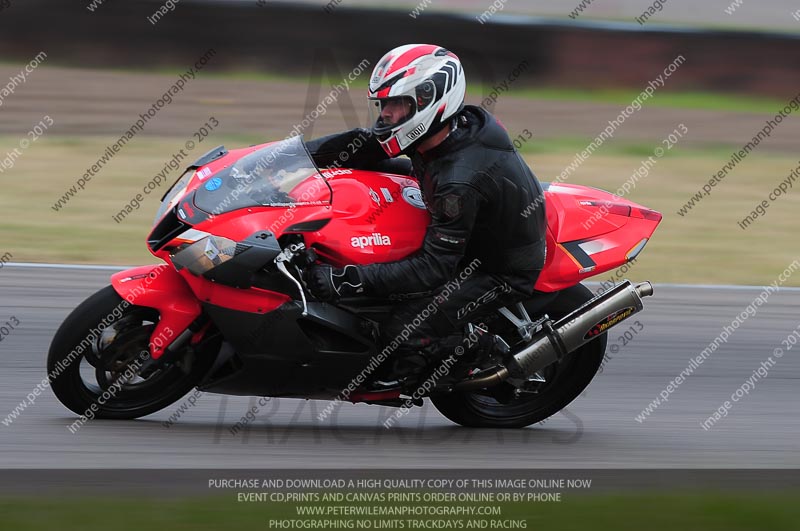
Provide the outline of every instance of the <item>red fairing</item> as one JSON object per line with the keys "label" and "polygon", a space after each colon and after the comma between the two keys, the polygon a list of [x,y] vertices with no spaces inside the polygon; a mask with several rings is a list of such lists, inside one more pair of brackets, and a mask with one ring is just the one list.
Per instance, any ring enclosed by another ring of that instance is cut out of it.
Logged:
{"label": "red fairing", "polygon": [[[288,295],[255,288],[243,290],[217,284],[200,277],[196,277],[185,270],[179,273],[170,265],[164,264],[138,267],[114,274],[111,278],[112,285],[119,295],[134,305],[154,308],[159,312],[160,318],[151,336],[151,356],[157,360],[177,336],[191,324],[201,313],[200,301],[240,311],[254,313],[266,313],[279,307],[292,299]],[[195,342],[200,338],[194,338]]]}
{"label": "red fairing", "polygon": [[343,169],[330,171],[332,175],[328,181],[334,193],[332,220],[319,231],[306,234],[306,245],[311,246],[330,263],[339,266],[350,264],[367,264],[400,260],[418,251],[421,246],[430,217],[425,207],[416,181],[408,177],[363,171]]}
{"label": "red fairing", "polygon": [[173,340],[201,314],[201,307],[197,298],[188,285],[172,266],[163,264],[138,267],[114,274],[111,278],[111,284],[119,295],[131,304],[157,309],[161,317],[152,333],[150,345],[152,359],[158,359]]}
{"label": "red fairing", "polygon": [[292,300],[289,296],[281,293],[255,288],[245,290],[222,285],[194,275],[183,269],[180,273],[185,281],[190,287],[195,297],[207,303],[226,308],[249,313],[267,313]]}

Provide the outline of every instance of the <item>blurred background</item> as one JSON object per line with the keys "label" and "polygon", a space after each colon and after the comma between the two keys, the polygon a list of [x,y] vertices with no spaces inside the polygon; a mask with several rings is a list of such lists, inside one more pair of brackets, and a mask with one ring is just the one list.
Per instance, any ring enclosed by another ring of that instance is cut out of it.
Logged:
{"label": "blurred background", "polygon": [[[765,2],[714,0],[700,4],[687,0],[579,0],[573,1],[469,0],[349,0],[282,2],[274,0],[82,0],[74,2],[4,0],[0,16],[0,159],[1,256],[11,256],[13,261],[136,264],[151,261],[143,243],[160,197],[183,168],[167,166],[204,123],[192,159],[220,143],[232,147],[283,138],[299,123],[306,139],[366,124],[366,81],[377,59],[392,47],[409,42],[431,42],[453,49],[464,62],[469,85],[468,103],[485,106],[502,120],[513,137],[533,135],[519,147],[541,181],[564,180],[614,191],[633,178],[626,197],[663,213],[665,219],[637,265],[641,276],[663,282],[767,284],[795,258],[793,244],[798,195],[790,189],[742,229],[739,223],[798,166],[799,121],[791,114],[707,196],[688,209],[685,204],[800,91],[800,6],[787,0]],[[182,74],[188,80],[135,136],[104,162],[105,151],[163,96]],[[631,114],[585,161],[575,158],[626,108]],[[157,189],[132,205],[131,200],[159,175]],[[650,168],[639,169],[660,145],[665,151]],[[67,192],[98,163],[89,180],[72,196]],[[186,73],[204,58],[193,79]],[[346,91],[333,88],[349,77]],[[23,150],[19,142],[27,137],[32,142]],[[641,110],[629,107],[638,96]],[[208,129],[211,117],[220,124]]]}

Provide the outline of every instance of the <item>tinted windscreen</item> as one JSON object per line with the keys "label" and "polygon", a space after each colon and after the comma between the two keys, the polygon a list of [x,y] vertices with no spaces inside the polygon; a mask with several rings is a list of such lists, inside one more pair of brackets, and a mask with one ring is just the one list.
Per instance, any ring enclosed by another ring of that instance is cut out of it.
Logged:
{"label": "tinted windscreen", "polygon": [[224,169],[211,176],[197,190],[195,197],[195,205],[202,210],[217,215],[246,207],[263,206],[285,207],[295,205],[307,205],[329,204],[331,200],[331,191],[325,179],[321,177],[301,138],[297,136],[271,145],[255,151],[240,159],[230,167]]}

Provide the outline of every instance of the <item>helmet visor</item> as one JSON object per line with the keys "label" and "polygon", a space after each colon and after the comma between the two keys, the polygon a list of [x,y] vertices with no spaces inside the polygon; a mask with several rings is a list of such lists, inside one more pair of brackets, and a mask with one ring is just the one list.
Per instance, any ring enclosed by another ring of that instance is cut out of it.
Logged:
{"label": "helmet visor", "polygon": [[398,96],[400,97],[380,98],[370,98],[368,108],[369,108],[370,120],[373,124],[373,132],[380,140],[384,140],[390,136],[392,130],[404,124],[413,118],[417,111],[416,104],[413,97],[408,96]]}

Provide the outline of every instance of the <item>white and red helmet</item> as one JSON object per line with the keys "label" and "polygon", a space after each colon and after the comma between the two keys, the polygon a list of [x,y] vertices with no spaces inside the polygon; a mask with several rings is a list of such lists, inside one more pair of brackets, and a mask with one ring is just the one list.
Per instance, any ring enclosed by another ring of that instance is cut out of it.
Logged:
{"label": "white and red helmet", "polygon": [[[441,130],[455,114],[463,108],[466,89],[466,81],[462,65],[457,55],[437,45],[412,44],[398,47],[385,54],[375,68],[369,82],[370,115],[374,120],[373,131],[390,157],[398,156],[413,144]],[[410,110],[404,119],[394,124],[385,124],[379,115],[385,101],[401,97],[411,103]]]}

